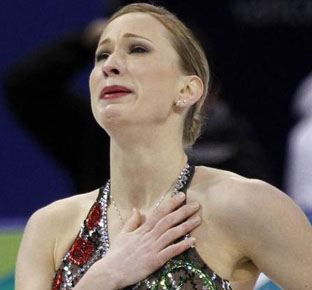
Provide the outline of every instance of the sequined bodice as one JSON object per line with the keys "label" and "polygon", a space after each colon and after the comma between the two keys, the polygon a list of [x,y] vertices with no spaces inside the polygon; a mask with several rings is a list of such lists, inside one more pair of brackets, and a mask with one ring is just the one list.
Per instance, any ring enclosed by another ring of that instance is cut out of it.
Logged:
{"label": "sequined bodice", "polygon": [[[53,281],[52,290],[67,290],[72,289],[91,266],[98,260],[105,256],[109,248],[109,243],[107,213],[107,209],[109,202],[109,181],[106,185],[101,187],[97,198],[84,221],[78,234],[72,245],[64,257],[60,266],[56,272]],[[231,289],[229,282],[221,278],[206,265],[199,255],[195,248],[191,248],[176,257],[169,260],[166,264],[139,283],[127,287],[124,289],[135,289],[139,290],[150,289],[154,290],[158,289],[163,290],[171,289],[196,290],[202,289],[207,290]],[[190,167],[188,177],[182,185],[180,190],[185,192],[192,177],[194,172],[194,168]],[[188,234],[182,238],[189,238]]]}

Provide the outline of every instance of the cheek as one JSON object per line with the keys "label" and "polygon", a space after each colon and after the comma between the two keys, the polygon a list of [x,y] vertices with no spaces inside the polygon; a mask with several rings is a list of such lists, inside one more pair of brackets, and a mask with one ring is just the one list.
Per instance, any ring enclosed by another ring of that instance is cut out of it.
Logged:
{"label": "cheek", "polygon": [[97,90],[96,89],[98,81],[97,81],[99,77],[98,76],[98,70],[95,68],[94,67],[90,74],[89,79],[89,85],[91,104],[91,109],[94,117],[98,124],[101,124],[100,119],[100,117],[96,109],[95,110],[96,100],[96,94]]}
{"label": "cheek", "polygon": [[99,95],[101,88],[101,83],[103,79],[103,76],[101,71],[99,68],[95,67],[91,72],[89,78],[89,87],[91,102],[92,103],[96,101]]}
{"label": "cheek", "polygon": [[177,77],[176,68],[172,64],[168,63],[163,59],[155,59],[151,62],[147,63],[143,65],[136,71],[136,75],[142,80],[143,89],[149,90],[144,92],[145,94],[156,93],[160,94],[159,97],[164,94],[167,95],[171,93],[173,87]]}
{"label": "cheek", "polygon": [[[175,71],[169,66],[162,63],[152,66],[150,65],[146,67],[145,72],[141,77],[142,81],[142,90],[141,94],[142,98],[139,102],[141,107],[140,111],[147,118],[151,118],[154,120],[162,121],[167,118],[170,113],[172,109],[173,104],[177,94],[176,83],[176,79],[177,77]],[[142,106],[144,108],[142,111]]]}
{"label": "cheek", "polygon": [[161,65],[161,64],[154,67],[151,71],[151,73],[149,81],[152,92],[156,101],[160,99],[165,105],[167,102],[171,103],[175,98],[175,93],[176,95],[175,89],[177,77],[175,70],[170,66],[166,65]]}
{"label": "cheek", "polygon": [[95,88],[95,86],[96,72],[95,67],[91,72],[89,78],[89,87],[91,95],[92,98],[92,93],[94,92]]}

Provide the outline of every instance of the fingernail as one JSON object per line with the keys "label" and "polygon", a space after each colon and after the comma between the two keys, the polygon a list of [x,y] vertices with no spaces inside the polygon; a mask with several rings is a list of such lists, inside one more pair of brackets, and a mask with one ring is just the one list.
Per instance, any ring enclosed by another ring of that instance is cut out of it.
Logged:
{"label": "fingernail", "polygon": [[190,222],[195,223],[199,222],[200,221],[200,217],[197,215],[195,216],[193,216],[190,220]]}
{"label": "fingernail", "polygon": [[195,244],[196,240],[194,237],[192,237],[189,239],[191,246],[191,248],[195,248]]}
{"label": "fingernail", "polygon": [[185,198],[185,194],[183,192],[179,192],[177,195],[177,199],[179,200],[183,200]]}
{"label": "fingernail", "polygon": [[193,202],[195,203],[191,203],[190,206],[192,209],[198,209],[199,207],[199,203],[197,202]]}

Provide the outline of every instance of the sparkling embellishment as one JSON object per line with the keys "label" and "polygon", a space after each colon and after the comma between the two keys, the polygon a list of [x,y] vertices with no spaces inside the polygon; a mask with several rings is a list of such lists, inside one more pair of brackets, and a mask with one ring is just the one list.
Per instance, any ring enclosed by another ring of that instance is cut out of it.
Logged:
{"label": "sparkling embellishment", "polygon": [[90,242],[86,239],[84,239],[80,237],[78,237],[75,242],[70,252],[69,257],[69,261],[77,265],[85,264],[91,256],[93,252],[94,248],[94,246],[92,242]]}
{"label": "sparkling embellishment", "polygon": [[226,290],[230,290],[231,289],[230,284],[227,280],[223,280],[222,284],[222,288]]}
{"label": "sparkling embellishment", "polygon": [[173,284],[171,280],[169,283],[168,277],[173,277],[167,274],[175,272],[178,270],[183,269],[194,274],[200,278],[205,286],[207,286],[206,290],[218,290],[210,277],[210,276],[201,269],[194,263],[189,260],[185,254],[180,254],[176,260],[170,260],[166,263],[170,266],[165,268],[161,271],[160,279],[159,277],[160,284],[164,290],[178,289],[182,289],[186,282],[181,276],[178,283],[175,281]]}
{"label": "sparkling embellishment", "polygon": [[[108,231],[107,210],[109,199],[110,181],[108,181],[102,191],[83,224],[78,235],[70,249],[65,256],[59,269],[57,270],[53,281],[52,290],[69,290],[73,288],[84,274],[96,261],[105,256],[110,247]],[[198,252],[192,248],[178,256],[167,261],[165,265],[145,279],[132,286],[127,287],[127,289],[140,290],[148,289],[153,290],[176,290],[187,289],[218,290],[222,289],[231,290],[229,282],[221,279],[218,275],[208,269],[201,261],[197,261],[199,257],[191,256]],[[179,177],[172,195],[178,193],[187,183],[190,172],[190,167],[186,166],[182,171]],[[186,239],[191,236],[188,234],[181,238]]]}
{"label": "sparkling embellishment", "polygon": [[58,290],[61,285],[62,281],[62,269],[59,269],[56,274],[56,276],[53,283],[52,288],[52,290]]}
{"label": "sparkling embellishment", "polygon": [[90,212],[86,221],[86,225],[88,229],[91,229],[97,226],[99,223],[101,216],[101,210],[100,205],[97,201],[92,208],[91,212]]}
{"label": "sparkling embellishment", "polygon": [[[169,190],[164,193],[156,205],[154,209],[156,210],[159,206],[166,196],[170,191],[173,185],[175,184],[175,186],[171,196],[173,196],[178,193],[179,189],[182,189],[186,182],[187,182],[188,178],[187,173],[188,175],[190,174],[189,169],[190,167],[188,163],[186,163],[186,164],[179,175],[176,181],[170,186]],[[118,215],[122,225],[126,224],[125,223],[123,219],[120,211],[111,193],[110,194],[110,199]],[[110,183],[110,179],[108,182]]]}

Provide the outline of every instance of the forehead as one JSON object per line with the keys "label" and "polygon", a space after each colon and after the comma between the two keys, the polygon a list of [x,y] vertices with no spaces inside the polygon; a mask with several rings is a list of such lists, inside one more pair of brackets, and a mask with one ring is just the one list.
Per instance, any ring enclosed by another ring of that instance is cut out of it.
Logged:
{"label": "forehead", "polygon": [[166,27],[160,22],[156,18],[146,13],[136,12],[134,13],[130,13],[119,16],[107,25],[102,34],[101,39],[102,40],[107,38],[113,41],[120,39],[127,33],[136,34],[136,35],[150,39],[155,45],[160,44],[166,44],[170,43],[170,34]]}

